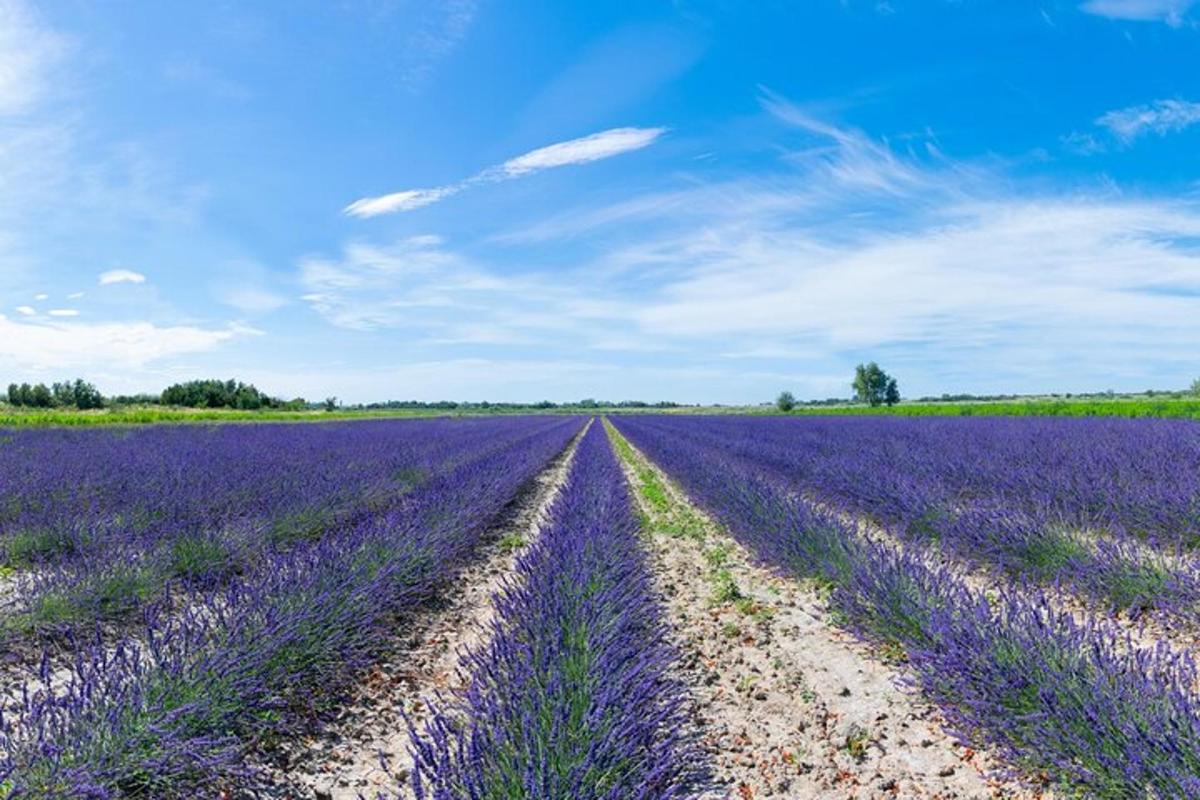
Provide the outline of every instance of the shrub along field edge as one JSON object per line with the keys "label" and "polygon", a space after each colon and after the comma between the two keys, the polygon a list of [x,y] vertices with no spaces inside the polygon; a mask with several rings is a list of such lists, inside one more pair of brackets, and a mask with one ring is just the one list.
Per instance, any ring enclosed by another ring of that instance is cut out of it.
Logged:
{"label": "shrub along field edge", "polygon": [[[104,409],[82,410],[68,408],[46,409],[23,409],[0,403],[0,428],[231,422],[318,422],[363,419],[544,414],[586,414],[617,415],[649,413],[782,415],[773,405],[743,406],[700,405],[671,407],[581,406],[566,404],[550,408],[517,405],[471,406],[459,408],[349,408],[332,411],[309,409],[299,411],[274,409],[248,410],[147,406],[117,406]],[[1181,397],[1039,398],[993,401],[906,401],[895,406],[837,405],[800,405],[783,416],[882,415],[901,416],[1042,416],[1200,419],[1200,398]]]}

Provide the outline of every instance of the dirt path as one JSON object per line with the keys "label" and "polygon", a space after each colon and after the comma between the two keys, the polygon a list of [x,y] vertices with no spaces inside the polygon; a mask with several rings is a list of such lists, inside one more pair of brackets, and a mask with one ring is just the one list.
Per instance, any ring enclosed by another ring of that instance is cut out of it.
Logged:
{"label": "dirt path", "polygon": [[488,626],[493,617],[492,598],[506,578],[512,577],[517,556],[532,541],[547,518],[547,511],[568,473],[577,446],[591,422],[537,478],[535,484],[512,505],[509,514],[490,531],[472,563],[461,570],[437,603],[396,622],[406,633],[369,672],[353,696],[342,705],[336,718],[314,735],[291,743],[277,754],[268,792],[255,791],[251,796],[303,800],[357,800],[360,796],[373,800],[380,793],[406,787],[412,765],[407,726],[401,708],[419,725],[424,722],[428,702],[435,694],[463,689],[465,676],[459,671],[459,653],[480,644],[489,633]]}
{"label": "dirt path", "polygon": [[943,730],[939,710],[902,686],[905,675],[855,639],[831,626],[827,606],[813,589],[754,565],[748,553],[704,514],[690,505],[680,490],[638,452],[618,442],[618,450],[648,525],[646,544],[658,589],[664,598],[702,730],[702,740],[711,757],[718,780],[729,789],[708,797],[753,798],[949,798],[1038,797],[1038,793],[998,776],[1003,767],[985,754],[960,745]]}
{"label": "dirt path", "polygon": [[[1164,642],[1175,649],[1194,650],[1200,646],[1200,630],[1194,622],[1183,617],[1153,612],[1133,616],[1127,611],[1111,611],[1103,607],[1102,601],[1090,598],[1064,585],[1045,584],[1037,588],[1057,611],[1069,613],[1079,625],[1099,624],[1123,632],[1134,646],[1150,650]],[[999,596],[998,586],[1015,584],[1016,578],[987,563],[975,563],[959,556],[947,548],[902,538],[864,515],[841,509],[796,492],[794,497],[852,528],[863,538],[899,552],[911,553],[947,570],[970,589],[980,595],[991,598]]]}

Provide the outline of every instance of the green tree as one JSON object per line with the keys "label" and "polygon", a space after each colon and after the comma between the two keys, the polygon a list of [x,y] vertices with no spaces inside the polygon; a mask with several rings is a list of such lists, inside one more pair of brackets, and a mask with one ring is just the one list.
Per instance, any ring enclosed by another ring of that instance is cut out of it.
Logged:
{"label": "green tree", "polygon": [[162,404],[169,405],[193,407],[250,409],[269,408],[278,406],[281,402],[261,392],[251,384],[244,384],[233,379],[225,381],[211,379],[207,380],[195,380],[170,386],[162,392]]}
{"label": "green tree", "polygon": [[104,398],[98,389],[92,384],[78,377],[71,385],[70,391],[71,401],[76,408],[83,409],[97,409],[104,407]]}
{"label": "green tree", "polygon": [[[1191,385],[1190,390],[1193,395],[1200,396],[1200,378],[1198,378],[1193,381]],[[10,386],[10,397],[12,390]]]}
{"label": "green tree", "polygon": [[31,398],[29,405],[40,408],[48,408],[53,407],[54,403],[53,395],[49,387],[42,383],[39,383],[32,387],[30,396]]}
{"label": "green tree", "polygon": [[789,391],[782,391],[776,399],[775,403],[778,409],[783,412],[788,412],[794,409],[796,405],[796,401],[794,395]]}
{"label": "green tree", "polygon": [[897,382],[895,378],[889,377],[885,391],[884,401],[887,406],[894,406],[900,402],[900,395]]}
{"label": "green tree", "polygon": [[881,369],[876,362],[856,365],[855,376],[852,385],[856,399],[873,407],[885,404],[894,405],[900,401],[900,396],[896,380]]}
{"label": "green tree", "polygon": [[333,412],[337,410],[339,402],[337,397],[332,396],[326,398],[323,403],[324,410],[327,412]]}
{"label": "green tree", "polygon": [[54,403],[57,406],[69,406],[74,405],[74,395],[71,383],[68,381],[61,383],[55,382],[51,387]]}
{"label": "green tree", "polygon": [[9,404],[16,406],[22,405],[22,401],[20,387],[15,383],[8,384],[7,393],[7,399]]}

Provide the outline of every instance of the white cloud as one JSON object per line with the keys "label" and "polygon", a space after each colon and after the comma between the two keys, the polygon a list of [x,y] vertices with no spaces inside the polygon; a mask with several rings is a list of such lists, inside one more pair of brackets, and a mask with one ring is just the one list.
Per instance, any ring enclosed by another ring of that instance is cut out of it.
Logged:
{"label": "white cloud", "polygon": [[[361,330],[382,327],[427,325],[447,308],[488,302],[488,296],[506,289],[503,281],[477,271],[464,258],[440,248],[438,237],[417,236],[385,247],[355,242],[347,246],[339,259],[308,257],[300,263],[300,281],[306,292],[303,298],[314,310],[339,327]],[[445,336],[445,330],[437,330],[432,335]]]}
{"label": "white cloud", "polygon": [[1107,129],[1116,137],[1124,143],[1128,143],[1148,133],[1163,135],[1182,130],[1200,122],[1200,103],[1174,99],[1166,99],[1143,105],[1133,106],[1107,112],[1096,120],[1096,124]]}
{"label": "white cloud", "polygon": [[34,295],[34,299],[38,301],[43,301],[48,299],[49,295],[45,293],[39,293]]}
{"label": "white cloud", "polygon": [[37,370],[74,368],[127,370],[172,357],[210,350],[236,337],[255,334],[254,330],[241,326],[231,326],[221,329],[209,329],[187,325],[161,326],[148,322],[118,322],[96,323],[59,322],[44,324],[17,322],[0,317],[0,365]]}
{"label": "white cloud", "polygon": [[459,188],[455,186],[449,186],[433,189],[406,190],[377,197],[365,198],[353,202],[344,209],[344,213],[354,217],[366,218],[389,213],[412,210],[426,206],[457,192]]}
{"label": "white cloud", "polygon": [[1119,203],[1083,200],[1007,200],[947,207],[917,230],[894,234],[865,231],[848,242],[832,244],[804,231],[763,231],[732,227],[708,231],[703,243],[688,235],[662,244],[692,254],[693,268],[635,311],[639,327],[646,335],[749,342],[800,340],[821,351],[913,343],[943,351],[957,349],[993,354],[1017,348],[1045,348],[1057,358],[1093,364],[1112,356],[1102,345],[1116,341],[1151,348],[1160,340],[1165,356],[1200,330],[1191,310],[1200,291],[1200,251],[1171,241],[1200,235],[1200,211],[1155,204]]}
{"label": "white cloud", "polygon": [[506,177],[516,177],[546,169],[569,165],[582,164],[611,157],[643,148],[651,144],[666,132],[665,128],[627,128],[613,129],[537,149],[505,162],[496,169]]}
{"label": "white cloud", "polygon": [[1112,19],[1136,21],[1164,22],[1174,27],[1182,25],[1190,8],[1195,4],[1195,0],[1088,0],[1079,7],[1084,12]]}
{"label": "white cloud", "polygon": [[32,307],[27,305],[16,306],[16,311],[21,314],[25,316],[32,316],[36,314],[36,310]]}
{"label": "white cloud", "polygon": [[19,114],[29,111],[41,100],[49,82],[49,69],[65,49],[65,40],[42,27],[26,4],[17,0],[0,0],[0,115]]}
{"label": "white cloud", "polygon": [[65,318],[78,316],[80,312],[75,309],[52,309],[47,312],[48,314],[53,317]]}
{"label": "white cloud", "polygon": [[116,269],[102,272],[98,277],[98,281],[100,285],[107,285],[123,283],[131,283],[140,284],[145,282],[146,278],[143,274],[127,269]]}
{"label": "white cloud", "polygon": [[927,181],[928,177],[924,172],[897,157],[886,143],[873,140],[860,131],[833,125],[768,90],[764,90],[760,102],[767,111],[779,120],[824,140],[823,144],[790,154],[790,160],[809,171],[823,173],[835,184],[845,189],[875,193],[895,194],[908,191]]}
{"label": "white cloud", "polygon": [[67,295],[67,299],[79,299],[85,296],[85,292],[80,291],[78,292],[74,292]]}
{"label": "white cloud", "polygon": [[425,207],[475,184],[512,179],[547,169],[596,161],[643,148],[651,144],[666,132],[666,128],[637,128],[627,127],[613,129],[537,149],[484,170],[469,178],[454,184],[434,188],[405,190],[376,197],[361,198],[345,207],[344,214],[364,218]]}
{"label": "white cloud", "polygon": [[[484,239],[503,263],[489,264],[486,247],[473,246],[469,257],[435,237],[416,237],[387,247],[354,242],[335,258],[310,257],[300,267],[308,304],[333,324],[356,329],[397,328],[406,347],[454,358],[457,345],[504,346],[499,356],[529,344],[543,358],[582,362],[613,350],[623,350],[622,365],[652,362],[660,369],[701,370],[716,359],[721,366],[693,396],[731,401],[770,396],[784,385],[820,396],[846,393],[835,377],[863,358],[881,358],[904,377],[905,393],[948,391],[1029,391],[1164,387],[1194,370],[1194,342],[1200,335],[1195,306],[1200,290],[1200,205],[1149,198],[1127,199],[1107,188],[1065,194],[1024,187],[1000,171],[1004,165],[962,163],[914,142],[901,151],[860,131],[832,124],[775,95],[765,94],[762,107],[789,128],[779,168],[721,183],[686,174],[677,188],[625,199],[607,207],[560,212],[515,234]],[[571,254],[566,264],[528,266],[513,248],[555,241]],[[631,367],[628,380],[665,389],[633,393],[677,398],[685,383],[655,383]],[[473,375],[461,365],[445,380],[468,386]]]}

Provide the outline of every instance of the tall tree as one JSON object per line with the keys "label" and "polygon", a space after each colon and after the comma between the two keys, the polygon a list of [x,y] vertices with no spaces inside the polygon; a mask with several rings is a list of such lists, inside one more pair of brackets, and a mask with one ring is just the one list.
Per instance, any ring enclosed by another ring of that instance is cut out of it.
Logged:
{"label": "tall tree", "polygon": [[866,364],[860,364],[856,366],[855,375],[852,385],[857,400],[875,407],[883,404],[894,405],[900,401],[899,389],[896,380],[881,369],[877,363],[872,361]]}

